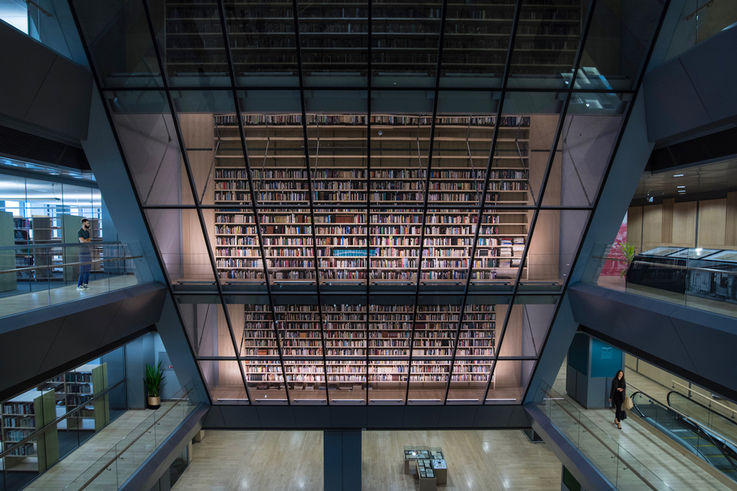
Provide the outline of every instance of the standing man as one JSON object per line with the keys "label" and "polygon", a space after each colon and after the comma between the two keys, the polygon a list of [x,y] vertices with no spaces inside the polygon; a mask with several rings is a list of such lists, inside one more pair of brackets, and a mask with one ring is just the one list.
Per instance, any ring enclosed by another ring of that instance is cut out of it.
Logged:
{"label": "standing man", "polygon": [[[88,288],[89,275],[91,267],[91,256],[89,246],[85,245],[81,245],[79,249],[80,273],[78,281],[77,289],[81,291]],[[78,233],[78,238],[79,242],[85,244],[91,242],[90,223],[88,219],[84,218],[81,220],[82,226]]]}

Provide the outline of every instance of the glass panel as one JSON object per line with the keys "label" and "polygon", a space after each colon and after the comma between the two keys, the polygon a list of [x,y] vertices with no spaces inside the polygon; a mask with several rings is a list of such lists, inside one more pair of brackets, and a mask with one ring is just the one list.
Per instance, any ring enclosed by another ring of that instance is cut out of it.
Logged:
{"label": "glass panel", "polygon": [[421,207],[424,202],[424,193],[427,171],[432,112],[433,93],[421,91],[404,91],[400,92],[382,91],[372,91],[371,141],[371,204],[392,205],[401,205]]}
{"label": "glass panel", "polygon": [[523,396],[532,375],[536,362],[535,360],[498,360],[495,364],[491,382],[486,398],[486,404],[511,404],[521,402]]}
{"label": "glass panel", "polygon": [[528,251],[521,280],[522,284],[529,285],[533,284],[558,291],[565,281],[572,267],[590,212],[586,210],[540,210]]}
{"label": "glass panel", "polygon": [[265,279],[255,218],[250,209],[228,208],[219,208],[215,209],[202,209],[206,224],[213,224],[214,233],[210,232],[215,241],[214,250],[218,275],[222,283],[263,283]]}
{"label": "glass panel", "polygon": [[615,0],[601,0],[596,2],[594,11],[583,52],[579,71],[575,83],[575,89],[606,89],[625,90],[634,88],[658,24],[665,3],[661,0],[646,0],[632,4]]}
{"label": "glass panel", "polygon": [[271,284],[300,283],[315,283],[315,272],[313,240],[310,209],[285,209],[269,208],[260,210],[259,214],[262,234]]}
{"label": "glass panel", "polygon": [[[230,77],[221,22],[217,4],[211,2],[193,1],[185,3],[159,2],[149,2],[151,6],[151,15],[160,51],[165,62],[168,82],[170,86],[219,86],[230,85]],[[160,11],[161,3],[165,3],[163,17]]]}
{"label": "glass panel", "polygon": [[[307,101],[307,131],[313,192],[313,200],[316,205],[331,205],[342,204],[346,206],[366,203],[367,199],[366,171],[367,165],[367,150],[366,146],[367,130],[366,114],[367,104],[365,91],[341,91],[339,95],[326,92],[312,92]],[[351,107],[355,106],[355,112],[330,111],[331,107],[341,105],[341,100],[352,100]]]}
{"label": "glass panel", "polygon": [[[233,181],[225,179],[223,167],[227,163],[222,156],[226,151],[222,148],[226,142],[242,153],[237,127],[229,135],[220,123],[225,115],[235,113],[235,107],[231,90],[211,90],[209,91],[172,91],[171,95],[182,135],[184,145],[195,186],[197,201],[202,204],[214,205],[218,192],[229,190],[248,190],[247,186],[238,186],[232,187]],[[241,161],[240,169],[244,168]]]}
{"label": "glass panel", "polygon": [[[308,184],[308,176],[306,172],[304,142],[301,111],[298,92],[288,91],[271,92],[265,91],[242,91],[239,95],[252,180],[257,202],[262,205],[305,206],[309,205]],[[234,146],[241,143],[234,137],[231,141],[224,142],[219,156],[223,165],[243,167],[244,161],[241,148]],[[231,125],[223,129],[231,138],[237,135],[236,121],[230,115]]]}
{"label": "glass panel", "polygon": [[119,92],[107,92],[105,96],[130,172],[135,182],[139,197],[143,205],[194,205],[189,178],[181,155],[181,151],[169,106],[164,93],[159,91],[121,91]]}
{"label": "glass panel", "polygon": [[201,225],[196,210],[190,209],[146,209],[145,211],[151,231],[163,261],[170,282],[177,285],[192,284],[213,284],[215,279],[205,239],[202,235]]}
{"label": "glass panel", "polygon": [[323,343],[319,310],[317,305],[275,305],[275,309],[289,391],[292,402],[324,402],[326,397],[325,388],[325,373],[323,363]]}
{"label": "glass panel", "polygon": [[452,357],[459,320],[460,305],[419,305],[415,325],[415,329],[411,352],[412,356],[410,371],[409,398],[408,403],[421,404],[438,404],[444,401],[450,366],[450,358]]}
{"label": "glass panel", "polygon": [[257,404],[283,405],[288,403],[284,381],[284,373],[281,365],[278,359],[250,359],[243,362],[243,366],[252,403]]}
{"label": "glass panel", "polygon": [[[267,357],[278,361],[279,353],[270,306],[261,304],[229,304],[230,315],[232,320],[234,333],[239,344],[239,352],[241,356],[252,358],[259,357],[263,358]],[[238,318],[244,319],[242,325],[236,319]]]}
{"label": "glass panel", "polygon": [[528,240],[529,222],[533,211],[525,209],[518,210],[503,208],[485,210],[481,220],[480,229],[472,275],[472,284],[510,284],[516,280],[525,244]]}
{"label": "glass panel", "polygon": [[425,241],[423,245],[421,279],[422,283],[434,283],[459,284],[464,283],[468,273],[470,252],[474,240],[478,217],[478,211],[470,209],[454,209],[449,210],[428,210],[425,221]]}
{"label": "glass panel", "polygon": [[447,10],[440,83],[442,87],[466,86],[496,88],[501,86],[513,21],[515,4],[514,0],[504,0],[491,3],[485,0],[457,0],[447,2]]}
{"label": "glass panel", "polygon": [[303,75],[305,85],[338,86],[365,86],[367,81],[366,77],[368,48],[368,25],[367,20],[368,8],[365,2],[339,2],[317,3],[300,0],[299,5],[299,25]]}
{"label": "glass panel", "polygon": [[472,206],[479,206],[481,202],[495,126],[499,95],[495,93],[444,91],[439,93],[438,112],[434,137],[428,201],[433,204]]}
{"label": "glass panel", "polygon": [[178,297],[178,304],[183,323],[195,356],[214,357],[235,357],[233,342],[221,304],[209,304],[187,303],[187,297]]}
{"label": "glass panel", "polygon": [[423,3],[411,2],[396,2],[385,0],[373,0],[372,5],[372,85],[376,87],[383,86],[395,86],[399,84],[417,86],[433,86],[436,72],[442,6],[440,2]]}
{"label": "glass panel", "polygon": [[371,284],[415,285],[417,281],[418,259],[423,214],[421,209],[416,208],[408,209],[390,208],[392,209],[372,209],[370,230],[371,242],[370,259]]}
{"label": "glass panel", "polygon": [[[497,325],[503,321],[503,314],[507,306],[502,306],[479,304],[467,304],[465,308],[450,383],[447,403],[452,404],[482,404],[492,365],[495,352]],[[501,307],[501,312],[497,312],[497,307]]]}
{"label": "glass panel", "polygon": [[414,305],[381,305],[371,304],[369,311],[369,404],[400,404],[404,402],[406,392],[409,348],[414,312]]}
{"label": "glass panel", "polygon": [[[504,338],[500,344],[499,357],[536,357],[540,355],[543,344],[555,312],[558,298],[554,296],[544,296],[518,295],[512,307],[504,334]],[[500,311],[498,319],[504,320]]]}
{"label": "glass panel", "polygon": [[570,76],[579,44],[583,19],[583,10],[580,2],[572,2],[568,0],[550,0],[543,2],[536,0],[522,0],[519,22],[511,60],[509,86],[538,88],[542,87],[557,88],[565,87],[565,75]]}
{"label": "glass panel", "polygon": [[237,361],[233,360],[198,360],[199,365],[211,398],[214,404],[248,404],[248,400],[243,383],[243,379]]}
{"label": "glass panel", "polygon": [[78,18],[82,36],[89,48],[93,63],[103,87],[126,87],[162,86],[161,74],[142,2],[123,0],[103,3],[95,0],[75,0],[71,2]]}
{"label": "glass panel", "polygon": [[296,47],[294,31],[294,16],[291,2],[270,3],[236,0],[224,0],[225,15],[232,58],[238,86],[298,86]]}
{"label": "glass panel", "polygon": [[352,305],[340,304],[323,306],[326,351],[329,395],[331,403],[365,404],[366,394],[366,379],[367,369],[366,336],[368,328],[366,306],[358,304]]}
{"label": "glass panel", "polygon": [[556,155],[551,170],[543,201],[543,206],[593,206],[599,186],[613,153],[628,106],[632,98],[630,94],[600,93],[572,93]]}
{"label": "glass panel", "polygon": [[366,211],[358,209],[325,209],[317,208],[315,212],[315,223],[321,283],[360,284],[365,284],[367,269],[366,253],[367,249],[367,238]]}

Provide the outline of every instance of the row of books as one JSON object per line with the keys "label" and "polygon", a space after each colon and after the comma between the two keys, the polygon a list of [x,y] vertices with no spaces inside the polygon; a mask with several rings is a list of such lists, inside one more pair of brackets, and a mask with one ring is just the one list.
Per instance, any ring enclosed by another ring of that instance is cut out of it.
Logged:
{"label": "row of books", "polygon": [[[370,174],[373,186],[385,179],[395,181],[408,180],[412,181],[425,179],[426,168],[410,169],[372,168]],[[357,180],[362,181],[366,179],[366,169],[344,168],[316,169],[312,168],[311,178],[317,182],[331,180],[351,182]],[[307,180],[308,176],[305,168],[281,168],[279,169],[252,169],[251,174],[254,181],[278,180],[291,181]],[[486,177],[486,171],[481,169],[440,169],[432,168],[430,180],[484,181]],[[236,169],[224,167],[217,167],[215,174],[216,182],[227,180],[244,183],[244,187],[238,189],[246,189],[245,184],[247,177],[246,169]],[[496,169],[491,171],[490,180],[500,179],[521,180],[528,179],[528,169]]]}
{"label": "row of books", "polygon": [[[301,114],[287,113],[283,114],[253,113],[242,113],[242,122],[247,125],[297,125],[302,124]],[[367,119],[365,114],[307,114],[307,125],[367,125]],[[376,114],[371,116],[370,121],[372,125],[398,125],[405,126],[428,125],[432,124],[432,117],[428,115],[392,115]],[[483,116],[436,116],[436,124],[443,125],[478,126],[496,126],[496,116],[490,115]],[[500,120],[501,126],[512,127],[528,127],[530,123],[530,116],[503,116]],[[214,119],[216,125],[238,125],[237,114],[215,114]]]}

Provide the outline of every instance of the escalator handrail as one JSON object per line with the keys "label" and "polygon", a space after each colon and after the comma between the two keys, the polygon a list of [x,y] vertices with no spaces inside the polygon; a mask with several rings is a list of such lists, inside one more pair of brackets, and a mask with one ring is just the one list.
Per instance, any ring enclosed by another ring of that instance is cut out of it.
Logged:
{"label": "escalator handrail", "polygon": [[[731,446],[727,445],[720,439],[709,431],[705,430],[702,424],[694,420],[690,417],[671,407],[665,405],[641,390],[637,390],[630,395],[633,403],[633,409],[637,409],[637,413],[642,417],[645,417],[643,412],[638,408],[635,402],[635,395],[641,394],[655,404],[669,412],[678,415],[687,424],[695,428],[697,434],[703,434],[708,441],[716,448],[720,451],[736,472],[737,470],[737,463],[734,462],[737,455],[733,455],[733,451]],[[699,449],[688,446],[701,456],[703,460],[710,462]],[[725,453],[727,449],[729,454]]]}
{"label": "escalator handrail", "polygon": [[[671,395],[674,394],[684,399],[705,409],[711,413],[721,418],[727,422],[733,425],[737,428],[737,422],[734,421],[700,403],[677,391],[669,391],[666,397],[668,407],[679,414],[683,414],[673,408],[671,404]],[[734,442],[703,422],[694,419],[692,416],[684,416],[695,423],[702,428],[704,432],[711,433],[724,444],[731,447],[737,444],[737,442]],[[737,457],[737,452],[735,452],[735,457]]]}

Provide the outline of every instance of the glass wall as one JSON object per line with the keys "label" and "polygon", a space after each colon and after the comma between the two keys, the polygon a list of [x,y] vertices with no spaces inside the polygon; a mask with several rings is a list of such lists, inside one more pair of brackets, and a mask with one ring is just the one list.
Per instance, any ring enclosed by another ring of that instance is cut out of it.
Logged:
{"label": "glass wall", "polygon": [[[226,1],[221,11],[206,3],[168,4],[120,0],[109,10],[90,0],[71,1],[139,196],[213,399],[221,403],[300,404],[422,404],[516,402],[521,399],[563,290],[633,97],[662,13],[662,0],[631,3],[580,0],[422,3],[372,1],[370,5],[337,2],[260,5]],[[547,300],[521,298],[527,293],[550,294]],[[399,293],[388,301],[371,300],[389,291]]]}

